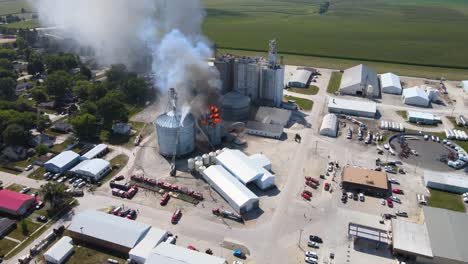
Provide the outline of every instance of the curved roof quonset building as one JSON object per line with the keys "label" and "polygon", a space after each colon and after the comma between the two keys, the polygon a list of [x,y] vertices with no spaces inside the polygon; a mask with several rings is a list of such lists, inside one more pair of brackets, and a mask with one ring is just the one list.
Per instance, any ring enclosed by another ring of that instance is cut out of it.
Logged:
{"label": "curved roof quonset building", "polygon": [[328,114],[324,116],[320,130],[320,135],[322,135],[332,137],[337,137],[338,129],[338,119],[336,115],[334,114]]}
{"label": "curved roof quonset building", "polygon": [[381,87],[381,89],[383,93],[396,94],[398,95],[402,93],[402,89],[401,82],[399,76],[396,75],[392,73],[386,73],[380,75]]}
{"label": "curved roof quonset building", "polygon": [[405,104],[409,105],[420,106],[426,107],[429,106],[430,101],[428,96],[425,91],[418,87],[411,87],[413,88],[409,88],[403,89],[402,97]]}

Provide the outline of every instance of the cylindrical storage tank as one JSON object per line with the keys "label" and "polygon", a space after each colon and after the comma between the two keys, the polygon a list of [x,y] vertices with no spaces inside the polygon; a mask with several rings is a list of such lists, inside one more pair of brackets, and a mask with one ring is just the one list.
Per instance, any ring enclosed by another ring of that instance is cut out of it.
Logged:
{"label": "cylindrical storage tank", "polygon": [[249,97],[240,94],[236,92],[230,92],[221,97],[219,101],[220,108],[220,112],[222,119],[229,121],[238,121],[247,120],[249,116],[250,105],[251,101]]}
{"label": "cylindrical storage tank", "polygon": [[222,152],[222,150],[218,149],[220,150],[216,150],[216,156],[220,155]]}
{"label": "cylindrical storage tank", "polygon": [[195,161],[202,161],[202,157],[200,156],[196,156],[195,159]]}
{"label": "cylindrical storage tank", "polygon": [[196,161],[195,164],[195,170],[197,170],[198,172],[199,167],[203,166],[203,162],[201,161]]}
{"label": "cylindrical storage tank", "polygon": [[171,111],[161,115],[156,119],[155,123],[160,154],[167,157],[172,157],[176,152],[176,156],[179,156],[187,154],[191,152],[195,149],[195,120],[192,114],[187,114],[181,123],[182,114]]}
{"label": "cylindrical storage tank", "polygon": [[191,159],[188,159],[188,163],[187,166],[188,164],[188,168],[191,172],[192,171],[195,169],[195,160],[193,158],[189,158]]}
{"label": "cylindrical storage tank", "polygon": [[207,167],[203,166],[201,166],[198,168],[198,172],[202,173],[205,169],[206,170]]}
{"label": "cylindrical storage tank", "polygon": [[214,152],[210,152],[209,154],[210,160],[210,164],[215,164],[216,160],[216,153]]}
{"label": "cylindrical storage tank", "polygon": [[202,157],[203,161],[203,165],[206,166],[210,164],[210,159],[208,154],[203,154]]}
{"label": "cylindrical storage tank", "polygon": [[222,152],[229,150],[230,149],[226,147],[222,149]]}
{"label": "cylindrical storage tank", "polygon": [[222,128],[221,124],[209,124],[207,125],[203,125],[202,127],[203,131],[208,139],[210,141],[211,145],[216,146],[220,144],[221,144],[222,138]]}

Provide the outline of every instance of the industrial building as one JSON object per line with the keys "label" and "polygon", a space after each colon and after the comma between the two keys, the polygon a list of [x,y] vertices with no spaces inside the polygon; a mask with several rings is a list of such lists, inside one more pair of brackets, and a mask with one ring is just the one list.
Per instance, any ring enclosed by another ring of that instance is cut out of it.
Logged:
{"label": "industrial building", "polygon": [[461,88],[465,91],[463,92],[468,93],[468,80],[463,80],[465,81],[461,81]]}
{"label": "industrial building", "polygon": [[239,93],[232,91],[234,92],[229,92],[220,98],[219,102],[220,108],[220,112],[222,119],[229,121],[242,121],[248,119],[249,116],[251,99],[250,98]]}
{"label": "industrial building", "polygon": [[108,151],[108,146],[105,144],[99,144],[81,156],[81,160],[87,160],[97,158],[99,158],[105,155]]}
{"label": "industrial building", "polygon": [[167,239],[168,236],[168,232],[157,228],[152,227],[145,236],[134,248],[130,250],[129,255],[130,259],[138,264],[146,263],[148,257],[153,249],[158,245]]}
{"label": "industrial building", "polygon": [[420,224],[396,219],[392,219],[392,242],[393,252],[397,255],[402,256],[420,263],[448,264],[464,264],[468,263],[468,251],[466,251],[466,245],[468,240],[466,235],[468,231],[468,217],[466,214],[443,209],[425,206],[423,207],[424,223]]}
{"label": "industrial building", "polygon": [[237,213],[243,214],[253,209],[258,208],[259,200],[257,196],[253,193],[243,184],[223,167],[219,165],[214,165],[209,167],[202,172],[203,177],[210,185],[214,189],[226,200]]}
{"label": "industrial building", "polygon": [[75,215],[68,229],[70,235],[74,240],[126,254],[140,242],[146,235],[152,226],[146,224],[97,211],[88,210]]}
{"label": "industrial building", "polygon": [[160,244],[152,250],[145,264],[229,264],[226,260],[222,258],[186,248],[165,242]]}
{"label": "industrial building", "polygon": [[380,90],[378,78],[376,72],[372,70],[365,65],[361,64],[345,70],[342,77],[340,86],[339,91],[342,94],[363,96],[378,97],[380,94]]}
{"label": "industrial building", "polygon": [[377,113],[377,104],[373,102],[369,102],[343,99],[330,97],[328,101],[328,110],[330,113],[341,114],[356,116],[374,118]]}
{"label": "industrial building", "polygon": [[280,139],[283,134],[284,127],[282,125],[274,124],[267,124],[255,121],[247,121],[245,129],[246,133],[253,135],[272,138],[279,139]]}
{"label": "industrial building", "polygon": [[75,174],[79,176],[87,178],[92,182],[96,182],[100,180],[111,171],[111,167],[110,162],[102,159],[93,159],[89,160],[85,160],[80,163],[76,166],[71,169],[70,171]]}
{"label": "industrial building", "polygon": [[444,173],[426,170],[424,172],[424,182],[426,187],[443,191],[462,194],[461,193],[468,192],[468,178],[465,176],[457,174],[449,173],[444,172]]}
{"label": "industrial building", "polygon": [[418,87],[411,87],[413,88],[408,88],[404,89],[402,94],[403,102],[408,105],[419,106],[424,107],[428,107],[430,103],[430,100],[428,96],[424,90]]}
{"label": "industrial building", "polygon": [[380,75],[380,81],[382,93],[394,94],[398,95],[402,94],[402,87],[401,82],[399,76],[396,75],[392,73],[386,73]]}
{"label": "industrial building", "polygon": [[257,153],[250,156],[249,157],[252,161],[255,164],[269,171],[273,170],[272,169],[272,166],[271,162],[265,155]]}
{"label": "industrial building", "polygon": [[337,116],[334,114],[328,114],[324,116],[321,127],[320,128],[320,135],[332,137],[337,137],[338,131],[338,126],[339,124]]}
{"label": "industrial building", "polygon": [[285,109],[277,108],[262,106],[257,111],[254,120],[265,124],[274,124],[284,126],[282,127],[287,126],[292,115],[292,111]]}
{"label": "industrial building", "polygon": [[74,166],[79,162],[80,158],[80,156],[76,153],[72,151],[68,150],[61,153],[56,156],[48,161],[44,163],[44,169],[49,172],[56,173],[63,173]]}
{"label": "industrial building", "polygon": [[296,69],[296,70],[291,77],[288,82],[288,86],[291,87],[295,87],[304,88],[308,87],[310,81],[311,75],[312,77],[312,72],[304,69]]}
{"label": "industrial building", "polygon": [[346,166],[342,172],[342,186],[344,190],[360,193],[364,193],[368,195],[376,196],[381,197],[388,195],[390,187],[389,187],[387,175],[385,172],[379,171],[363,168],[350,166]]}
{"label": "industrial building", "polygon": [[242,57],[235,60],[233,67],[234,80],[233,85],[233,91],[237,92],[241,94],[249,97],[252,101],[256,101],[259,96],[259,89],[261,81],[261,66],[259,63],[259,58]]}
{"label": "industrial building", "polygon": [[15,229],[16,229],[16,221],[10,219],[5,217],[0,217],[0,238],[2,238],[8,234]]}
{"label": "industrial building", "polygon": [[46,263],[56,264],[60,264],[64,263],[67,259],[73,252],[74,251],[73,242],[71,238],[67,236],[64,236],[48,250],[44,253],[44,256]]}
{"label": "industrial building", "polygon": [[5,213],[14,216],[21,216],[27,213],[30,208],[34,206],[38,199],[30,195],[23,194],[13,191],[5,189],[6,190],[0,190],[0,213]]}
{"label": "industrial building", "polygon": [[440,117],[438,117],[430,113],[419,112],[415,111],[407,111],[407,117],[409,122],[421,124],[430,125],[435,125],[441,122],[441,121]]}

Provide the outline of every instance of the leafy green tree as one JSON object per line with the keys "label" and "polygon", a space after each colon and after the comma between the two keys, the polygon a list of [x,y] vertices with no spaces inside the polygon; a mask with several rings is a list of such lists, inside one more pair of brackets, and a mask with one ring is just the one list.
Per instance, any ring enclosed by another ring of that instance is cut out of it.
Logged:
{"label": "leafy green tree", "polygon": [[29,132],[25,130],[26,129],[22,126],[17,124],[11,124],[6,127],[2,134],[4,143],[10,145],[21,146],[25,146],[27,143],[29,136]]}
{"label": "leafy green tree", "polygon": [[15,51],[11,49],[1,48],[0,49],[0,58],[5,58],[9,60],[13,60],[15,59],[17,54],[16,53]]}
{"label": "leafy green tree", "polygon": [[97,122],[96,117],[90,114],[86,113],[72,119],[71,122],[77,136],[82,139],[91,139],[96,138],[98,130],[97,127]]}
{"label": "leafy green tree", "polygon": [[23,234],[25,236],[29,235],[30,231],[29,230],[28,223],[27,225],[26,219],[22,219],[21,222],[22,235]]}
{"label": "leafy green tree", "polygon": [[62,183],[53,182],[49,182],[41,186],[40,193],[42,194],[43,198],[44,201],[50,203],[50,208],[55,208],[62,204],[64,200],[65,196],[65,191],[67,187]]}
{"label": "leafy green tree", "polygon": [[123,82],[121,86],[121,90],[125,96],[126,97],[126,101],[133,104],[143,104],[148,98],[148,94],[149,88],[147,84],[144,79],[140,78],[139,78],[135,75],[131,75],[128,79]]}
{"label": "leafy green tree", "polygon": [[84,103],[80,105],[80,109],[81,113],[87,113],[92,115],[96,115],[97,113],[97,106],[94,102],[90,101],[85,101]]}
{"label": "leafy green tree", "polygon": [[109,93],[101,99],[96,103],[97,107],[97,112],[99,116],[103,119],[104,125],[105,127],[110,128],[114,122],[128,122],[128,112],[125,106],[120,99],[119,101],[117,96]]}
{"label": "leafy green tree", "polygon": [[81,81],[77,81],[72,89],[74,95],[76,96],[83,101],[88,99],[88,93],[91,88],[93,85],[94,84],[88,81],[83,81],[83,80]]}
{"label": "leafy green tree", "polygon": [[95,83],[90,87],[88,89],[88,99],[94,101],[96,101],[102,98],[106,95],[108,91],[102,83]]}
{"label": "leafy green tree", "polygon": [[91,70],[87,67],[84,65],[83,64],[80,68],[80,73],[88,79],[86,80],[91,80],[92,76],[93,76]]}
{"label": "leafy green tree", "polygon": [[26,49],[28,46],[28,44],[24,38],[20,36],[19,35],[16,39],[16,47],[21,50]]}
{"label": "leafy green tree", "polygon": [[48,101],[47,100],[47,94],[43,91],[45,90],[38,88],[34,88],[32,92],[32,96],[34,100],[40,103]]}
{"label": "leafy green tree", "polygon": [[0,78],[9,78],[16,79],[16,75],[13,71],[2,68],[0,68]]}
{"label": "leafy green tree", "polygon": [[37,155],[41,156],[46,154],[51,150],[46,146],[41,144],[41,145],[36,146],[35,150]]}
{"label": "leafy green tree", "polygon": [[72,80],[71,75],[64,71],[56,71],[48,76],[45,83],[46,90],[49,95],[54,95],[56,103],[60,103],[62,98],[65,94],[67,90],[71,87],[72,83]]}
{"label": "leafy green tree", "polygon": [[115,88],[128,78],[128,72],[126,66],[122,64],[118,64],[116,65],[112,65],[110,69],[106,72],[107,81],[112,89]]}
{"label": "leafy green tree", "polygon": [[29,63],[27,68],[28,72],[28,73],[33,75],[37,73],[43,73],[45,70],[44,64],[41,56],[37,54],[32,54],[30,57]]}
{"label": "leafy green tree", "polygon": [[5,77],[7,78],[0,78],[0,99],[9,99],[15,96],[16,81],[13,78],[9,77]]}
{"label": "leafy green tree", "polygon": [[0,68],[2,68],[6,70],[11,71],[13,70],[13,65],[11,61],[5,58],[1,58],[0,61]]}
{"label": "leafy green tree", "polygon": [[78,61],[76,57],[72,54],[59,54],[55,55],[51,55],[45,57],[45,63],[47,67],[48,72],[51,73],[57,71],[62,71],[60,70],[68,71],[71,69],[76,68],[78,65]]}

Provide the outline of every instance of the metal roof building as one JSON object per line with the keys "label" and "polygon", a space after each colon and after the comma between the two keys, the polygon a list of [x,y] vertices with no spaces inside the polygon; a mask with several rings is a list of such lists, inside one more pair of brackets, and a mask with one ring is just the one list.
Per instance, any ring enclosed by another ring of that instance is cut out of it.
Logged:
{"label": "metal roof building", "polygon": [[369,195],[380,196],[384,196],[388,194],[389,188],[388,180],[386,172],[379,171],[358,167],[351,166],[347,166],[343,168],[342,175],[342,185],[343,189],[350,191],[362,192]]}
{"label": "metal roof building", "polygon": [[411,87],[413,88],[409,88],[403,89],[402,95],[403,101],[403,102],[408,105],[421,106],[425,107],[429,106],[430,100],[428,96],[425,91],[418,87]]}
{"label": "metal roof building", "polygon": [[371,96],[376,97],[380,96],[380,91],[378,78],[376,72],[364,65],[361,64],[345,70],[342,77],[339,90],[341,94],[358,95],[364,96],[368,94]]}
{"label": "metal roof building", "polygon": [[308,86],[312,72],[307,70],[301,69],[299,69],[295,71],[288,82],[288,86],[293,87],[305,88]]}
{"label": "metal roof building", "polygon": [[249,157],[255,164],[267,170],[271,171],[272,167],[271,161],[264,155],[259,153],[258,153],[250,156]]}
{"label": "metal roof building", "polygon": [[405,255],[409,254],[416,255],[420,258],[432,258],[433,255],[430,242],[428,233],[425,225],[415,223],[398,219],[392,219],[392,240],[393,248],[394,252],[400,254]]}
{"label": "metal roof building", "polygon": [[465,93],[468,93],[468,80],[463,80],[465,81],[461,81],[461,86]]}
{"label": "metal roof building", "polygon": [[413,111],[407,111],[408,121],[411,122],[415,123],[432,124],[436,124],[441,122],[441,121],[440,117],[438,117],[430,113],[421,112]]}
{"label": "metal roof building", "polygon": [[324,116],[320,130],[320,135],[322,135],[332,137],[337,137],[338,131],[338,119],[336,115],[334,114],[328,114]]}
{"label": "metal roof building", "polygon": [[225,149],[221,154],[216,157],[216,162],[218,165],[222,165],[225,169],[235,176],[238,180],[244,184],[254,181],[262,176],[262,172],[259,167],[255,166],[248,157],[248,156],[239,150],[231,149]]}
{"label": "metal roof building", "polygon": [[[227,201],[236,212],[242,214],[247,212],[253,209],[258,207],[259,200],[257,196],[223,167],[219,165],[213,165],[205,169],[202,173],[203,177],[211,186],[214,189]],[[240,163],[237,167],[243,167]]]}
{"label": "metal roof building", "polygon": [[88,178],[92,181],[96,182],[97,181],[101,180],[105,175],[111,171],[111,169],[110,162],[106,160],[100,159],[92,159],[90,160],[85,160],[83,161],[73,168],[70,171],[80,176]]}
{"label": "metal roof building", "polygon": [[330,113],[343,114],[357,116],[373,118],[377,115],[377,104],[373,102],[364,101],[350,100],[332,97],[330,97],[328,101],[328,110]]}
{"label": "metal roof building", "polygon": [[87,160],[96,158],[100,157],[105,153],[107,152],[108,148],[109,147],[105,144],[100,144],[98,145],[97,145],[93,148],[81,156],[81,160]]}
{"label": "metal roof building", "polygon": [[30,195],[23,194],[13,191],[5,189],[6,190],[0,190],[0,212],[6,213],[15,216],[19,216],[23,215],[34,205],[38,198],[36,198]]}
{"label": "metal roof building", "polygon": [[168,232],[157,228],[152,227],[145,236],[134,248],[130,250],[129,255],[130,259],[135,262],[139,264],[145,263],[147,259],[151,252],[151,250],[161,243],[166,240],[168,236]]}
{"label": "metal roof building", "polygon": [[148,258],[146,264],[227,264],[226,260],[222,258],[182,247],[178,246],[165,242],[160,244],[155,248],[152,251]]}
{"label": "metal roof building", "polygon": [[424,182],[426,187],[439,190],[451,192],[456,193],[463,193],[468,192],[468,178],[465,176],[457,174],[453,174],[444,172],[438,172],[426,170],[424,172]]}
{"label": "metal roof building", "polygon": [[50,172],[57,173],[62,173],[69,169],[75,165],[79,162],[80,156],[76,153],[72,151],[64,151],[48,161],[44,163],[44,166],[45,170]]}
{"label": "metal roof building", "polygon": [[403,89],[402,90],[401,82],[399,76],[396,75],[392,73],[386,73],[380,75],[381,89],[383,93],[395,94],[399,95],[401,94]]}
{"label": "metal roof building", "polygon": [[246,133],[253,135],[272,138],[279,139],[280,139],[283,133],[284,129],[285,128],[281,125],[275,124],[268,124],[262,123],[255,121],[248,121],[246,124]]}
{"label": "metal roof building", "polygon": [[81,241],[120,252],[126,254],[142,240],[150,229],[151,226],[143,223],[123,218],[97,211],[88,210],[75,215],[68,229],[72,238]]}
{"label": "metal roof building", "polygon": [[269,107],[261,106],[257,111],[257,112],[255,116],[255,121],[260,122],[266,124],[275,124],[279,125],[286,126],[291,118],[292,112],[289,110],[278,108]]}
{"label": "metal roof building", "polygon": [[63,236],[61,239],[48,250],[44,253],[44,257],[47,263],[60,264],[65,263],[65,260],[72,254],[74,250],[73,246],[73,242],[71,238],[67,236]]}

